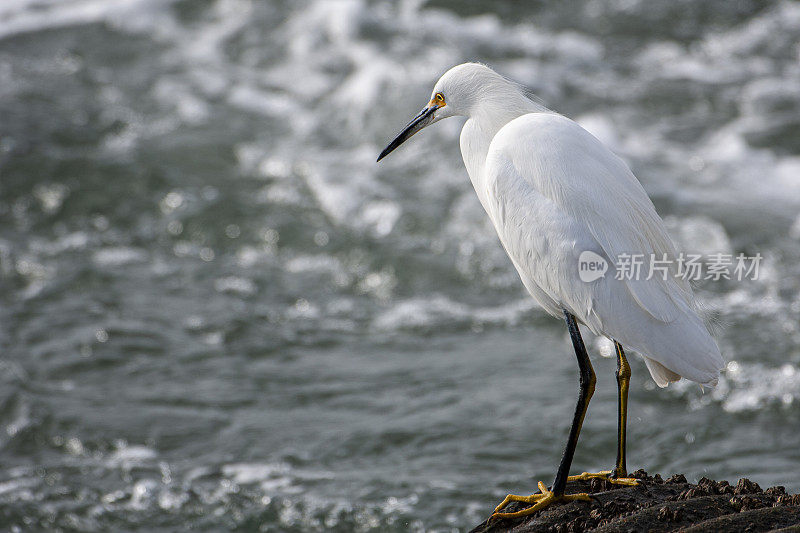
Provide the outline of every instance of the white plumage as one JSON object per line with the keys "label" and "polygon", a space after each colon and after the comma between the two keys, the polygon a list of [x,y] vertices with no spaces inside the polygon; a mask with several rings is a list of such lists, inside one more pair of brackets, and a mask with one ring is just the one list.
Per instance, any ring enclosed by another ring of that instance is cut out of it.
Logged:
{"label": "white plumage", "polygon": [[[453,115],[467,116],[460,141],[464,162],[476,192],[527,290],[547,312],[559,318],[566,309],[596,334],[604,335],[642,354],[653,378],[660,387],[683,377],[705,385],[715,385],[724,363],[720,351],[696,310],[692,290],[686,281],[676,276],[676,252],[664,226],[646,192],[624,162],[581,126],[529,99],[520,87],[483,65],[470,63],[451,68],[435,85],[430,103],[383,154],[381,158],[417,131],[431,123]],[[613,269],[597,280],[585,282],[579,278],[578,256],[588,249],[614,264],[621,253],[671,259],[667,280],[656,274],[651,279],[615,280]]]}

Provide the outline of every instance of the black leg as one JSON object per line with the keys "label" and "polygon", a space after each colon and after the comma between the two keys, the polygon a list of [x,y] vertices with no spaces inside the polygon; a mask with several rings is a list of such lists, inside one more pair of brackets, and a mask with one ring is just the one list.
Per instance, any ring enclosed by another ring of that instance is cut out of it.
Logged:
{"label": "black leg", "polygon": [[553,485],[552,491],[555,496],[563,496],[568,476],[584,418],[595,387],[596,378],[582,339],[575,317],[565,310],[564,314],[578,362],[580,374],[580,384],[579,395],[568,439]]}
{"label": "black leg", "polygon": [[623,348],[618,342],[614,341],[617,357],[617,371],[616,376],[618,387],[618,441],[616,466],[611,475],[612,478],[623,478],[627,476],[626,463],[626,431],[627,405],[629,382],[631,374],[631,370],[624,353]]}

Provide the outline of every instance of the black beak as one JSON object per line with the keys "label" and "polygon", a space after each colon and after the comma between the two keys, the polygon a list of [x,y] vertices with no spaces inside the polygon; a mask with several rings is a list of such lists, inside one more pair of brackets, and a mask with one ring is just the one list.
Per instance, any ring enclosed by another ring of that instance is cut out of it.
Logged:
{"label": "black beak", "polygon": [[439,108],[433,105],[424,108],[403,130],[380,154],[377,161],[381,160],[404,142],[433,121],[434,112]]}

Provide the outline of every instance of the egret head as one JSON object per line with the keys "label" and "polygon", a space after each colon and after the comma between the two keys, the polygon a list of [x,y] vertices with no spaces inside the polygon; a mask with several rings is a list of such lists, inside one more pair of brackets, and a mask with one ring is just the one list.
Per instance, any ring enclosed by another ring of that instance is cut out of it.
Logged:
{"label": "egret head", "polygon": [[435,84],[429,101],[419,114],[412,119],[403,130],[380,154],[379,161],[416,133],[425,127],[444,118],[452,116],[465,116],[472,117],[478,114],[482,114],[493,119],[530,112],[536,104],[526,97],[520,86],[498,74],[488,67],[477,63],[465,63],[449,69]]}

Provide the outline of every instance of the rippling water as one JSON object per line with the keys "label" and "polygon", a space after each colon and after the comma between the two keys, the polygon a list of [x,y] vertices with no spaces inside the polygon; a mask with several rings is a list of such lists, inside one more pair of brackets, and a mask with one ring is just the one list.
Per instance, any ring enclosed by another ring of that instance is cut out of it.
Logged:
{"label": "rippling water", "polygon": [[[551,3],[324,1],[7,0],[0,7],[0,288],[0,529],[122,530],[463,530],[480,521],[507,491],[531,491],[536,479],[550,480],[560,456],[574,399],[576,365],[562,324],[544,315],[525,294],[470,188],[457,145],[458,119],[440,123],[376,166],[377,152],[424,102],[432,84],[449,65],[478,59],[533,88],[550,106],[578,120],[629,161],[684,249],[764,255],[758,281],[700,283],[697,296],[719,325],[717,337],[729,364],[718,389],[706,394],[686,383],[656,391],[639,359],[633,363],[629,465],[654,471],[734,479],[741,476],[799,491],[800,455],[800,5],[794,2],[594,0]],[[574,470],[607,468],[614,459],[615,403],[614,361],[587,335],[600,381],[574,462]]]}

